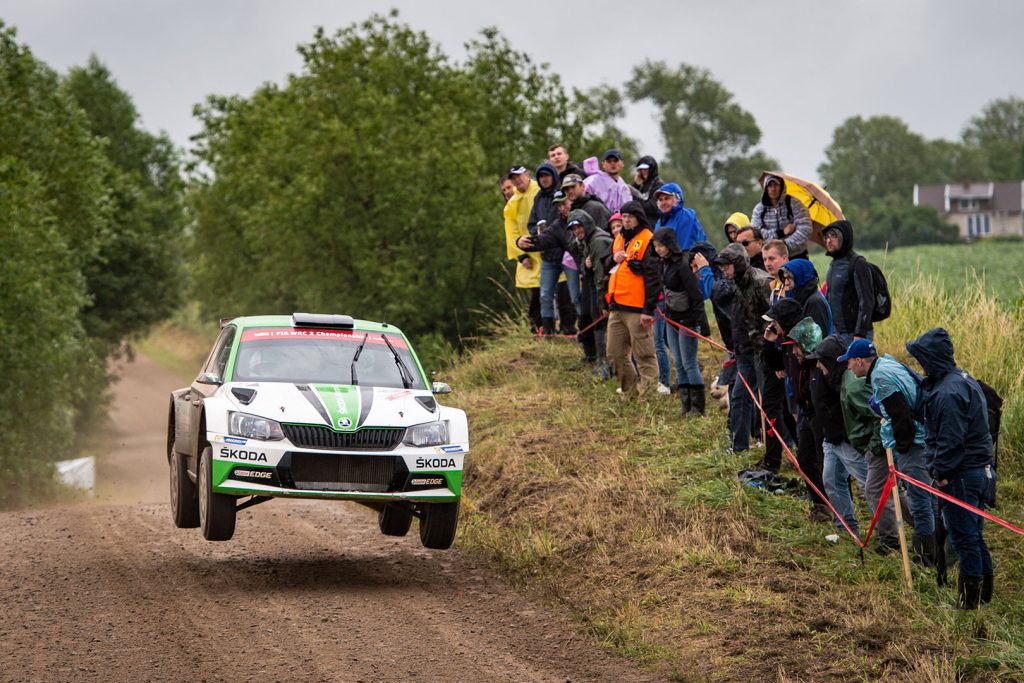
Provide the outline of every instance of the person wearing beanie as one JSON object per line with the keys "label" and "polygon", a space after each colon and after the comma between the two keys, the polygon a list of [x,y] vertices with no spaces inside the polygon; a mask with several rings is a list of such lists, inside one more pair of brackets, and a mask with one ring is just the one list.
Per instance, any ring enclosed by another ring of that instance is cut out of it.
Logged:
{"label": "person wearing beanie", "polygon": [[[621,209],[623,228],[615,238],[612,249],[614,264],[611,269],[606,297],[609,313],[607,335],[607,354],[618,376],[621,393],[627,398],[636,393],[645,395],[654,390],[657,383],[657,368],[651,331],[661,287],[661,260],[650,244],[652,236],[642,204],[634,200],[626,203]],[[636,362],[639,372],[639,382],[630,359],[631,355]]]}

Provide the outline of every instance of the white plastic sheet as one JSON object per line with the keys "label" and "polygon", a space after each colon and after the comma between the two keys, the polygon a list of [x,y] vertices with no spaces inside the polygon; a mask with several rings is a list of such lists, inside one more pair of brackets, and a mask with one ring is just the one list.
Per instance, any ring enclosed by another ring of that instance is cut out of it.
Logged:
{"label": "white plastic sheet", "polygon": [[59,461],[56,464],[58,479],[67,486],[93,492],[95,487],[95,458],[90,456],[71,460]]}

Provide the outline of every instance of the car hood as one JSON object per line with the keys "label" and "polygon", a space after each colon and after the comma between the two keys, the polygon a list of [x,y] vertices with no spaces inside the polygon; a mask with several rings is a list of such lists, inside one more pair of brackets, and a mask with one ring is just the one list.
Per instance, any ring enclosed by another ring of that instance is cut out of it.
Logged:
{"label": "car hood", "polygon": [[406,427],[439,419],[439,409],[430,391],[421,390],[328,384],[300,384],[277,382],[251,383],[228,383],[221,388],[225,397],[240,411],[286,423],[326,425],[337,431],[350,432],[363,427]]}

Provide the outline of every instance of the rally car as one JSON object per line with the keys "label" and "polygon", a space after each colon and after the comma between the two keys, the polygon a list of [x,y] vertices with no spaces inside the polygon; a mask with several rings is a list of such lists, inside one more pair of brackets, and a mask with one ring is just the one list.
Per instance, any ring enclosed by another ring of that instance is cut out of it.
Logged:
{"label": "rally car", "polygon": [[167,443],[172,516],[178,528],[200,527],[205,539],[221,541],[232,538],[238,510],[278,497],[352,500],[377,510],[381,533],[404,537],[417,516],[422,545],[441,550],[451,547],[457,528],[463,465],[469,446],[466,413],[438,404],[433,395],[451,392],[443,382],[430,385],[405,334],[391,324],[357,320],[345,315],[295,313],[291,315],[241,317],[223,321],[219,336],[192,386],[172,392],[169,405]]}

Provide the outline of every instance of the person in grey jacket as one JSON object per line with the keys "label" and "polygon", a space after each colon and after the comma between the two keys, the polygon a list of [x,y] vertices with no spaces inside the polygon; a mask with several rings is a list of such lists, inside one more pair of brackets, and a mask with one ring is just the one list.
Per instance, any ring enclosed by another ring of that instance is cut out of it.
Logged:
{"label": "person in grey jacket", "polygon": [[852,223],[845,220],[838,220],[825,227],[822,232],[825,242],[827,254],[832,260],[826,275],[826,294],[832,317],[833,332],[840,336],[848,346],[857,338],[872,340],[873,336],[872,314],[874,309],[875,293],[870,264],[853,250],[854,239]]}
{"label": "person in grey jacket", "polygon": [[812,223],[806,207],[800,202],[787,194],[785,181],[780,177],[769,175],[764,179],[764,188],[761,200],[754,208],[751,215],[751,225],[757,229],[765,242],[774,239],[784,240],[789,250],[790,259],[807,258],[807,243],[812,231]]}

